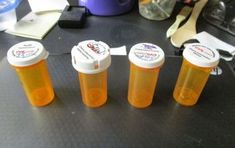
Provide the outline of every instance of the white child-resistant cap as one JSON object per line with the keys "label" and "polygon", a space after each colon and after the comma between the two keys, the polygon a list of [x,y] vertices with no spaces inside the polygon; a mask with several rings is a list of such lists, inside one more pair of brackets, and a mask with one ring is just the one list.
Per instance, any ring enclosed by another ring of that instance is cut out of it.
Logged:
{"label": "white child-resistant cap", "polygon": [[17,44],[16,44],[9,49],[7,53],[7,58],[9,63],[14,66],[20,67],[29,66],[37,63],[41,61],[42,60],[47,58],[49,54],[45,49],[41,43],[34,41],[23,41],[25,42],[21,42]]}
{"label": "white child-resistant cap", "polygon": [[217,66],[219,62],[220,56],[217,50],[213,49],[214,48],[209,48],[199,43],[195,43],[187,45],[183,52],[183,56],[186,60],[195,65],[201,67],[213,67]]}
{"label": "white child-resistant cap", "polygon": [[129,60],[134,64],[140,67],[147,68],[155,68],[161,66],[164,62],[165,58],[163,50],[158,46],[150,43],[139,43],[135,45],[130,49],[129,56]]}
{"label": "white child-resistant cap", "polygon": [[109,67],[111,63],[111,58],[109,50],[110,49],[108,45],[105,43],[101,41],[90,40],[86,40],[81,42],[76,46],[73,47],[71,52],[72,60],[72,64],[75,69],[79,72],[89,74],[94,74],[103,71]]}

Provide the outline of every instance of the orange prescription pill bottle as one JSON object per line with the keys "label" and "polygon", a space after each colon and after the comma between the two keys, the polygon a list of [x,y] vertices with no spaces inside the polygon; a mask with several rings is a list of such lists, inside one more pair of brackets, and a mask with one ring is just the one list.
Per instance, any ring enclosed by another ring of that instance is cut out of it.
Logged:
{"label": "orange prescription pill bottle", "polygon": [[34,41],[24,41],[13,46],[8,50],[7,57],[9,63],[14,67],[23,87],[29,101],[33,106],[44,106],[50,103],[54,98],[54,93],[46,62],[46,58],[47,58],[49,54],[45,49],[41,43]]}
{"label": "orange prescription pill bottle", "polygon": [[131,105],[137,108],[144,108],[148,106],[152,103],[153,97],[155,90],[155,86],[156,86],[160,68],[164,62],[165,59],[163,50],[159,47],[156,45],[149,43],[140,43],[135,45],[131,48],[129,53],[130,67],[129,83],[128,90],[128,100]]}
{"label": "orange prescription pill bottle", "polygon": [[74,68],[78,71],[78,75],[82,97],[83,102],[86,106],[91,107],[98,107],[106,103],[107,99],[107,70],[111,63],[111,57],[109,51],[109,47],[106,43],[99,41],[91,40],[88,40],[80,42],[77,46],[73,47],[71,52],[72,60],[72,64]]}
{"label": "orange prescription pill bottle", "polygon": [[212,69],[218,65],[220,56],[219,57],[219,53],[214,49],[211,49],[203,45],[198,43],[188,45],[184,50],[183,53],[183,61],[179,75],[175,87],[173,95],[175,100],[180,104],[182,105],[189,106],[195,105],[207,81],[209,76]]}

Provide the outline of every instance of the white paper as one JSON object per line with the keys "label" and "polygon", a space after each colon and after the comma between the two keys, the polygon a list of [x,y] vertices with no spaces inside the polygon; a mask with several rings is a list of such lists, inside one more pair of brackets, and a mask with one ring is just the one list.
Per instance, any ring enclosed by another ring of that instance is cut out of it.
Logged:
{"label": "white paper", "polygon": [[40,13],[48,11],[57,11],[61,12],[65,7],[66,5],[70,5],[69,4],[67,1],[68,0],[28,0],[29,4],[31,8],[32,12],[36,13]]}
{"label": "white paper", "polygon": [[120,46],[122,47],[110,48],[110,53],[111,55],[115,55],[126,56],[127,55],[126,46]]}
{"label": "white paper", "polygon": [[210,34],[204,31],[200,33],[199,33],[192,38],[199,40],[198,41],[201,43],[208,46],[209,47],[211,47],[217,49],[223,50],[228,52],[232,55],[234,56],[235,54],[235,47],[225,42],[224,42]]}
{"label": "white paper", "polygon": [[7,33],[19,36],[37,39],[42,39],[57,22],[61,14],[62,13],[56,12],[51,12],[39,14],[34,14],[32,11],[25,16],[11,28],[5,31]]}

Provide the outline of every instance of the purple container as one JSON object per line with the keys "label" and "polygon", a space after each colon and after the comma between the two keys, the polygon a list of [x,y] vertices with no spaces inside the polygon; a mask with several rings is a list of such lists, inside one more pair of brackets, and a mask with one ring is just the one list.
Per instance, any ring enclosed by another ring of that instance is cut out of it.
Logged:
{"label": "purple container", "polygon": [[136,0],[78,0],[80,6],[86,6],[93,15],[99,15],[103,16],[118,15],[124,13],[130,10],[133,6]]}

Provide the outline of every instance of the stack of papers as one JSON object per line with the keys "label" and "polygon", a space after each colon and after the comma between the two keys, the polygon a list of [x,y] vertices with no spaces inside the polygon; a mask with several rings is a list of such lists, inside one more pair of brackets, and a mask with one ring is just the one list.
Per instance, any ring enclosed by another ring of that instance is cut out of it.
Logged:
{"label": "stack of papers", "polygon": [[49,31],[57,22],[61,14],[62,13],[57,12],[43,13],[39,14],[35,14],[32,12],[31,12],[24,17],[11,28],[5,31],[7,33],[14,35],[30,38],[36,39],[40,39],[41,40]]}
{"label": "stack of papers", "polygon": [[32,11],[25,16],[12,27],[5,31],[7,33],[14,35],[19,36],[41,40],[50,30],[57,22],[58,21],[62,11],[68,4],[67,0],[28,0],[29,3]]}

